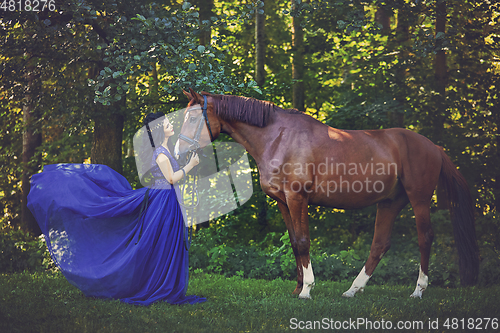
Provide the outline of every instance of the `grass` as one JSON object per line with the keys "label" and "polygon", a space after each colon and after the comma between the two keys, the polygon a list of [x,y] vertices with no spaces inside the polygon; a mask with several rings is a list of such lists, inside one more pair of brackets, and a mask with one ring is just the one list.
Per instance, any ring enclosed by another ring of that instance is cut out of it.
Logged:
{"label": "grass", "polygon": [[[291,295],[295,285],[295,281],[242,279],[238,277],[226,278],[218,275],[196,274],[190,278],[188,294],[195,294],[207,297],[208,301],[203,304],[175,306],[164,303],[157,303],[148,307],[134,306],[116,301],[106,301],[83,297],[82,293],[68,283],[60,273],[21,273],[0,275],[0,332],[208,332],[257,332],[310,331],[292,328],[313,326],[315,320],[324,325],[332,321],[344,321],[371,320],[374,328],[384,320],[386,328],[389,320],[395,329],[398,321],[412,321],[408,325],[417,325],[420,320],[424,329],[418,331],[425,332],[462,331],[462,323],[467,328],[469,318],[475,319],[474,325],[480,325],[484,332],[494,331],[491,320],[486,330],[486,322],[479,323],[478,318],[500,318],[500,286],[446,289],[429,286],[422,299],[410,299],[414,286],[368,286],[364,292],[351,299],[343,299],[341,293],[349,288],[350,282],[341,283],[319,280],[312,292],[312,300],[301,300]],[[438,329],[429,329],[429,323],[438,320]],[[366,325],[360,325],[350,331],[366,331]],[[448,331],[444,325],[447,318],[450,325],[456,324],[455,329],[451,325]],[[408,327],[403,331],[416,331]]]}

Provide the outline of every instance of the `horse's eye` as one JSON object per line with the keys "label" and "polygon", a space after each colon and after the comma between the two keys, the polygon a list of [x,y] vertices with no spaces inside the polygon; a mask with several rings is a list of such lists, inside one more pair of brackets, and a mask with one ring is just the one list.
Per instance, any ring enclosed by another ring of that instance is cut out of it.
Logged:
{"label": "horse's eye", "polygon": [[190,117],[189,121],[190,121],[191,124],[196,122],[196,117]]}

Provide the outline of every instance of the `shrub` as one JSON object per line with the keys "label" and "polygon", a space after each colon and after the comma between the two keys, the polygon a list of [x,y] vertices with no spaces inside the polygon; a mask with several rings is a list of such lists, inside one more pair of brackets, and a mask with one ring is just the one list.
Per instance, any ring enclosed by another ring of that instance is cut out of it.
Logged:
{"label": "shrub", "polygon": [[[288,232],[270,232],[258,242],[252,241],[245,244],[239,241],[238,232],[231,226],[217,225],[197,230],[193,238],[189,254],[190,266],[192,271],[271,280],[276,278],[296,280],[296,265],[288,234]],[[362,268],[369,254],[372,237],[372,232],[359,232],[351,243],[347,241],[348,234],[342,233],[335,242],[335,233],[331,236],[324,235],[312,238],[310,254],[315,276],[319,280],[352,281]],[[414,219],[410,211],[401,215],[394,227],[391,248],[381,260],[370,280],[370,284],[412,284],[417,280],[420,256]],[[0,273],[9,273],[27,271],[57,270],[48,252],[43,236],[36,237],[20,230],[3,230],[0,234]],[[440,211],[430,214],[435,235],[430,260],[430,283],[436,286],[459,287],[458,259],[453,237],[451,222],[447,211]],[[476,221],[478,241],[481,255],[479,285],[486,286],[500,283],[500,220],[494,213],[478,216]],[[359,214],[357,225],[366,225],[374,216]],[[347,217],[340,214],[334,218],[335,223],[325,222],[330,228]]]}
{"label": "shrub", "polygon": [[43,236],[39,237],[34,236],[28,233],[25,233],[20,230],[5,230],[0,233],[0,272],[5,273],[9,273],[27,271],[41,271],[47,269],[54,269],[55,267],[48,252]]}
{"label": "shrub", "polygon": [[[251,278],[274,279],[279,278],[295,280],[296,276],[296,267],[295,260],[287,232],[281,233],[271,233],[260,243],[241,244],[236,241],[227,242],[218,230],[223,227],[225,235],[229,233],[226,227],[216,225],[196,232],[190,252],[190,265],[192,269],[229,276],[237,275]],[[360,232],[351,244],[346,244],[346,234],[341,234],[342,241],[335,242],[325,236],[312,239],[310,254],[315,276],[319,280],[352,281],[362,268],[368,257],[373,234]],[[370,280],[370,284],[413,284],[417,280],[420,262],[420,255],[414,218],[410,211],[401,215],[394,228],[391,248],[381,260]],[[430,260],[430,283],[437,286],[456,287],[460,286],[458,267],[458,259],[453,237],[451,222],[447,211],[439,211],[431,214],[432,223],[435,234]],[[482,286],[500,283],[500,260],[498,238],[493,236],[499,234],[500,226],[499,219],[493,216],[485,215],[477,219],[478,238],[482,259],[479,282]],[[365,225],[368,221],[357,221],[358,225]],[[371,214],[359,219],[372,219]],[[278,245],[274,245],[274,240],[279,239]],[[237,231],[232,236],[237,240]],[[336,221],[344,217],[335,217]]]}

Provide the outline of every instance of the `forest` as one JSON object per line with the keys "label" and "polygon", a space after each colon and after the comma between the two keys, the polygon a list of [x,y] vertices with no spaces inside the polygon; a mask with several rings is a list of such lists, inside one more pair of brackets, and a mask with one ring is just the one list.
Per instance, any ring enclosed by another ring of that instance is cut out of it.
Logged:
{"label": "forest", "polygon": [[[500,283],[500,129],[500,6],[496,1],[474,0],[307,0],[195,0],[123,1],[76,0],[47,2],[43,10],[34,10],[34,1],[0,1],[0,209],[0,273],[56,269],[47,254],[40,229],[26,206],[30,177],[52,163],[103,163],[125,176],[134,189],[141,187],[137,174],[132,139],[149,112],[171,113],[187,106],[188,101],[181,90],[192,88],[196,91],[244,96],[270,101],[283,108],[296,108],[335,128],[357,130],[402,127],[423,135],[444,149],[467,180],[475,203],[476,230],[481,256],[479,284],[485,286]],[[195,226],[189,258],[191,271],[254,278],[295,280],[295,261],[284,223],[276,203],[261,191],[256,163],[250,159],[254,189],[251,199],[235,211]],[[311,257],[318,280],[348,281],[355,277],[368,257],[374,225],[376,207],[350,211],[310,206]],[[418,274],[419,252],[413,211],[409,205],[398,217],[393,232],[391,249],[380,263],[369,283],[413,284]],[[432,286],[459,287],[458,262],[448,210],[436,192],[431,216],[435,233],[430,268],[430,279]],[[230,141],[223,134],[218,141]]]}

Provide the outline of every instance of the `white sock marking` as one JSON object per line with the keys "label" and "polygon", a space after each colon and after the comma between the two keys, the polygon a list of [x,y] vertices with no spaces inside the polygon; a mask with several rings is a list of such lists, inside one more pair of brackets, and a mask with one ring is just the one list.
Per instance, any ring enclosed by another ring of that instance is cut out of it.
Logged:
{"label": "white sock marking", "polygon": [[427,289],[428,283],[428,277],[425,273],[424,275],[420,265],[419,270],[419,276],[417,280],[417,283],[415,291],[409,296],[415,298],[417,297],[422,298],[423,291]]}
{"label": "white sock marking", "polygon": [[303,266],[302,268],[303,274],[303,285],[301,293],[299,294],[299,298],[310,299],[310,290],[313,288],[314,284],[314,276],[311,262],[309,261],[307,268]]}
{"label": "white sock marking", "polygon": [[179,155],[179,140],[177,140],[177,141],[174,148],[174,157],[177,159]]}
{"label": "white sock marking", "polygon": [[356,293],[357,292],[363,292],[364,288],[370,277],[366,274],[366,270],[364,266],[363,268],[354,281],[352,285],[348,291],[344,292],[342,296],[345,297],[353,297]]}

